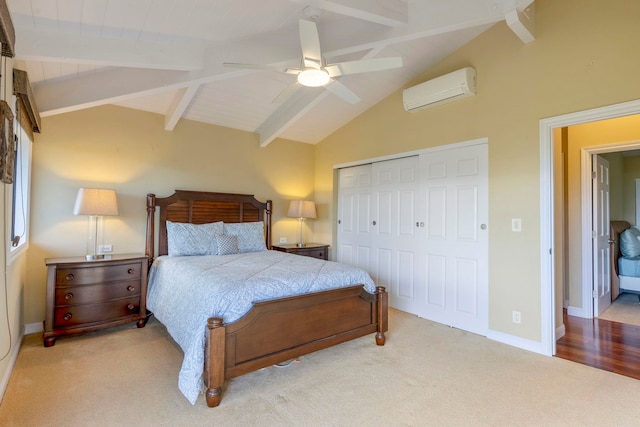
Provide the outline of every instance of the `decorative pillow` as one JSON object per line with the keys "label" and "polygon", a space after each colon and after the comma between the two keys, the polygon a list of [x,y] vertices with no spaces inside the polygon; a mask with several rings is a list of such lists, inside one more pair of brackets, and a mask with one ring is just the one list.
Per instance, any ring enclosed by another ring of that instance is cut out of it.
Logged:
{"label": "decorative pillow", "polygon": [[237,236],[231,235],[219,235],[221,236],[216,236],[217,246],[218,255],[238,254],[239,252],[238,244],[238,240]]}
{"label": "decorative pillow", "polygon": [[267,251],[266,247],[264,229],[264,222],[247,222],[245,223],[224,223],[224,235],[230,235],[237,236],[239,253]]}
{"label": "decorative pillow", "polygon": [[218,235],[222,235],[224,230],[222,222],[209,223],[205,224],[197,224],[183,223],[166,221],[167,230],[168,256],[184,256],[213,255],[217,255],[217,245],[215,237]]}
{"label": "decorative pillow", "polygon": [[631,258],[640,256],[640,228],[632,227],[621,233],[620,238],[620,251],[624,257]]}

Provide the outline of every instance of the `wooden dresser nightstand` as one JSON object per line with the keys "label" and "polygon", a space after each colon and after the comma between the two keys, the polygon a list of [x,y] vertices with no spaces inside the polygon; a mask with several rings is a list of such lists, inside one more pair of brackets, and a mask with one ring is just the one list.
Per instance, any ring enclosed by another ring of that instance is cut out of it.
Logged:
{"label": "wooden dresser nightstand", "polygon": [[104,259],[88,261],[83,257],[52,258],[44,260],[47,266],[46,312],[43,336],[45,347],[53,346],[57,337],[97,330],[136,321],[139,328],[144,327],[148,318],[146,310],[146,295],[148,262],[146,256],[137,254],[123,254],[121,255],[107,255]]}
{"label": "wooden dresser nightstand", "polygon": [[275,250],[310,257],[326,260],[328,260],[328,249],[329,245],[324,244],[312,243],[308,243],[303,247],[298,247],[297,244],[287,244],[273,245],[271,249]]}

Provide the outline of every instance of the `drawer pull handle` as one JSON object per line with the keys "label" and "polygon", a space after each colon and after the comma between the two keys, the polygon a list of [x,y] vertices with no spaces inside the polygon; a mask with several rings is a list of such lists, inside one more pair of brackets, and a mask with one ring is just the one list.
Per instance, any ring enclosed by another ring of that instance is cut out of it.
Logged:
{"label": "drawer pull handle", "polygon": [[133,310],[135,307],[135,305],[133,304],[128,304],[127,307],[128,310]]}
{"label": "drawer pull handle", "polygon": [[63,318],[65,321],[69,321],[72,317],[72,314],[70,313],[66,313]]}
{"label": "drawer pull handle", "polygon": [[129,291],[134,291],[135,289],[135,287],[130,285],[127,287],[128,292]]}
{"label": "drawer pull handle", "polygon": [[71,274],[69,274],[64,278],[68,281],[70,281],[74,279],[75,277],[74,275],[70,273]]}
{"label": "drawer pull handle", "polygon": [[135,273],[135,269],[131,268],[129,269],[128,270],[128,274],[133,274]]}
{"label": "drawer pull handle", "polygon": [[67,293],[66,295],[65,293],[64,299],[66,300],[70,300],[74,297],[73,293]]}

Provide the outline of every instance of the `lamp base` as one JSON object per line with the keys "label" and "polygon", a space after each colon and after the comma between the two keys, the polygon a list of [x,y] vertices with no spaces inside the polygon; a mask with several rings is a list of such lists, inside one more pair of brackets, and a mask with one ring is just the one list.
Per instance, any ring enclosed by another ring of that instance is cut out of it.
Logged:
{"label": "lamp base", "polygon": [[105,255],[103,254],[87,254],[86,256],[86,260],[90,261],[95,260],[101,260],[105,258]]}
{"label": "lamp base", "polygon": [[304,243],[298,243],[295,245],[299,248],[303,248],[306,247],[306,244]]}

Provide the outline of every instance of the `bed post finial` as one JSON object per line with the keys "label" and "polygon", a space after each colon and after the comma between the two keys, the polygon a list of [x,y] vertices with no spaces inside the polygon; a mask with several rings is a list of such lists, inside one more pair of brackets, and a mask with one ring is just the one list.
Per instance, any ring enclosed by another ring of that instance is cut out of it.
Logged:
{"label": "bed post finial", "polygon": [[148,258],[149,268],[153,262],[154,256],[154,233],[155,235],[154,226],[155,214],[156,202],[156,198],[155,194],[149,193],[146,198],[147,212],[147,222],[146,239],[146,243],[145,254]]}
{"label": "bed post finial", "polygon": [[266,205],[266,237],[267,249],[271,250],[272,246],[271,228],[272,226],[272,200],[267,200]]}

